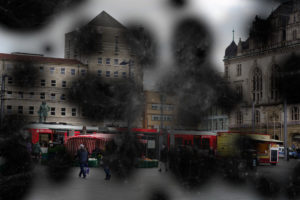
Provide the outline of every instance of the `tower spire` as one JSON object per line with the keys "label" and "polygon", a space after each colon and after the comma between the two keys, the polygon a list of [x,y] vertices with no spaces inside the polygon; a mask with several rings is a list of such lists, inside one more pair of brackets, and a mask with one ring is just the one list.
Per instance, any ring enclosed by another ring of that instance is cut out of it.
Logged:
{"label": "tower spire", "polygon": [[234,40],[234,31],[235,33],[234,29],[232,30],[233,34],[233,42]]}

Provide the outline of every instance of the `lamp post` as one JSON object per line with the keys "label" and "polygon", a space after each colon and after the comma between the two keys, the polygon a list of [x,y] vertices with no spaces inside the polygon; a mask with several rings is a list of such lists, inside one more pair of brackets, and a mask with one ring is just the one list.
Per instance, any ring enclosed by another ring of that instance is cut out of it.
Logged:
{"label": "lamp post", "polygon": [[129,79],[131,79],[131,74],[132,60],[130,59],[127,61],[123,61],[119,64],[122,65],[128,65],[129,69],[128,72],[129,70]]}
{"label": "lamp post", "polygon": [[1,127],[2,126],[4,117],[4,100],[5,84],[5,78],[9,76],[5,74],[2,75],[1,84],[1,111],[0,115],[1,113],[0,120],[1,125],[0,123]]}
{"label": "lamp post", "polygon": [[255,131],[255,104],[253,100],[252,105],[252,133],[256,132]]}

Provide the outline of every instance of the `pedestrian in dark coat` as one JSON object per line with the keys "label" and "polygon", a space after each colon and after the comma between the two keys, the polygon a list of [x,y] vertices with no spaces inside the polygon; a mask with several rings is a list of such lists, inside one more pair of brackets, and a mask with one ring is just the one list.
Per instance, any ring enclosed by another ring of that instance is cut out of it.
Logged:
{"label": "pedestrian in dark coat", "polygon": [[79,150],[77,152],[77,156],[79,160],[80,170],[79,176],[80,178],[82,174],[84,179],[85,177],[86,179],[86,172],[85,168],[87,167],[88,161],[88,153],[83,144],[81,144]]}
{"label": "pedestrian in dark coat", "polygon": [[164,145],[163,144],[162,149],[160,152],[160,167],[159,172],[163,171],[162,170],[162,166],[164,166],[166,172],[167,170],[168,172],[168,148]]}
{"label": "pedestrian in dark coat", "polygon": [[41,148],[39,142],[37,142],[37,143],[33,145],[33,154],[36,161],[38,161],[40,159],[41,151],[42,153]]}

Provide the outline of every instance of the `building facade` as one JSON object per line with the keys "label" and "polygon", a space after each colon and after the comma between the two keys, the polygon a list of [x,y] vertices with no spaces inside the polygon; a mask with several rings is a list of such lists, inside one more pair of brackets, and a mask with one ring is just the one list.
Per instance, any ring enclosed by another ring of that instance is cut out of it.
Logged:
{"label": "building facade", "polygon": [[159,129],[170,130],[176,128],[176,98],[164,94],[157,91],[146,91],[144,92],[145,102],[144,120],[144,124],[143,128],[154,129],[156,129],[161,130]]}
{"label": "building facade", "polygon": [[[276,78],[281,62],[292,54],[300,55],[300,4],[296,1],[288,1],[283,3],[274,11],[270,15],[265,21],[257,17],[253,23],[249,38],[245,41],[239,40],[237,45],[234,40],[226,49],[224,60],[224,76],[236,92],[243,100],[237,108],[230,113],[229,118],[229,128],[232,130],[252,131],[270,134],[276,139],[284,140],[283,129],[283,106],[277,86]],[[290,147],[292,144],[300,146],[300,131],[299,104],[288,105],[287,111],[288,137],[288,143]]]}
{"label": "building facade", "polygon": [[[84,119],[83,114],[79,107],[67,103],[67,91],[72,85],[75,80],[79,76],[85,76],[87,72],[88,68],[77,60],[56,58],[43,57],[42,55],[18,54],[0,54],[0,73],[4,83],[3,100],[4,114],[15,114],[27,116],[30,122],[39,122],[39,116],[38,112],[41,104],[44,100],[50,108],[47,119],[48,122],[66,123],[81,124]],[[30,86],[25,86],[23,87],[16,84],[16,80],[14,80],[13,71],[18,67],[28,67],[28,62],[31,67],[35,68],[39,73],[38,79],[34,81],[34,85]]]}
{"label": "building facade", "polygon": [[[135,61],[135,55],[133,51],[129,46],[126,39],[127,33],[127,29],[121,24],[104,11],[84,26],[91,27],[97,31],[96,34],[82,33],[80,34],[91,36],[95,36],[95,38],[89,38],[96,43],[96,49],[87,53],[77,48],[76,43],[78,39],[76,31],[65,34],[65,58],[52,58],[37,54],[16,53],[8,54],[0,54],[0,74],[5,84],[3,86],[3,96],[2,101],[4,109],[2,115],[13,114],[23,115],[28,117],[29,122],[39,122],[38,110],[44,100],[50,108],[48,113],[47,122],[60,123],[66,123],[76,125],[86,125],[101,126],[110,122],[91,122],[86,119],[85,114],[80,107],[68,103],[67,92],[76,78],[84,76],[91,73],[107,80],[118,80],[129,79],[133,80],[142,91],[143,81],[143,75],[142,70]],[[13,79],[12,73],[16,67],[23,67],[24,63],[28,63],[40,72],[41,76],[35,81],[34,86],[18,87]],[[138,127],[142,127],[142,121]]]}
{"label": "building facade", "polygon": [[[142,87],[143,79],[143,75],[141,67],[138,66],[134,49],[131,49],[128,43],[128,38],[129,36],[127,28],[104,11],[103,11],[81,29],[90,31],[90,33],[86,35],[73,31],[65,34],[65,58],[70,59],[76,59],[87,65],[90,73],[93,73],[105,78],[119,79],[126,78],[130,78],[136,81],[137,84]],[[86,47],[78,45],[78,39],[80,43],[82,38],[90,40]],[[92,51],[86,50],[92,47]],[[92,36],[94,38],[88,38]]]}

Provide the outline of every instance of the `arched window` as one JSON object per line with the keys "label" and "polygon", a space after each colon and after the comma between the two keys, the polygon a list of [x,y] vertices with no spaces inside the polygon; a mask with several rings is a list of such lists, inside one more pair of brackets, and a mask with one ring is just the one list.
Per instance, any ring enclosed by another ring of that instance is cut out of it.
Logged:
{"label": "arched window", "polygon": [[278,75],[279,67],[278,65],[273,65],[271,70],[270,84],[271,100],[274,100],[275,101],[279,99],[278,82],[277,77],[278,79]]}
{"label": "arched window", "polygon": [[260,123],[260,112],[261,111],[257,110],[255,112],[255,123],[258,124]]}
{"label": "arched window", "polygon": [[237,111],[236,114],[236,124],[239,125],[243,124],[243,115],[241,111]]}
{"label": "arched window", "polygon": [[293,107],[291,111],[293,112],[291,112],[292,116],[292,120],[299,120],[299,108],[295,106],[296,107]]}
{"label": "arched window", "polygon": [[252,80],[252,93],[253,101],[257,102],[261,102],[259,101],[261,100],[263,95],[262,90],[263,86],[262,88],[262,73],[260,69],[256,67],[254,70]]}

